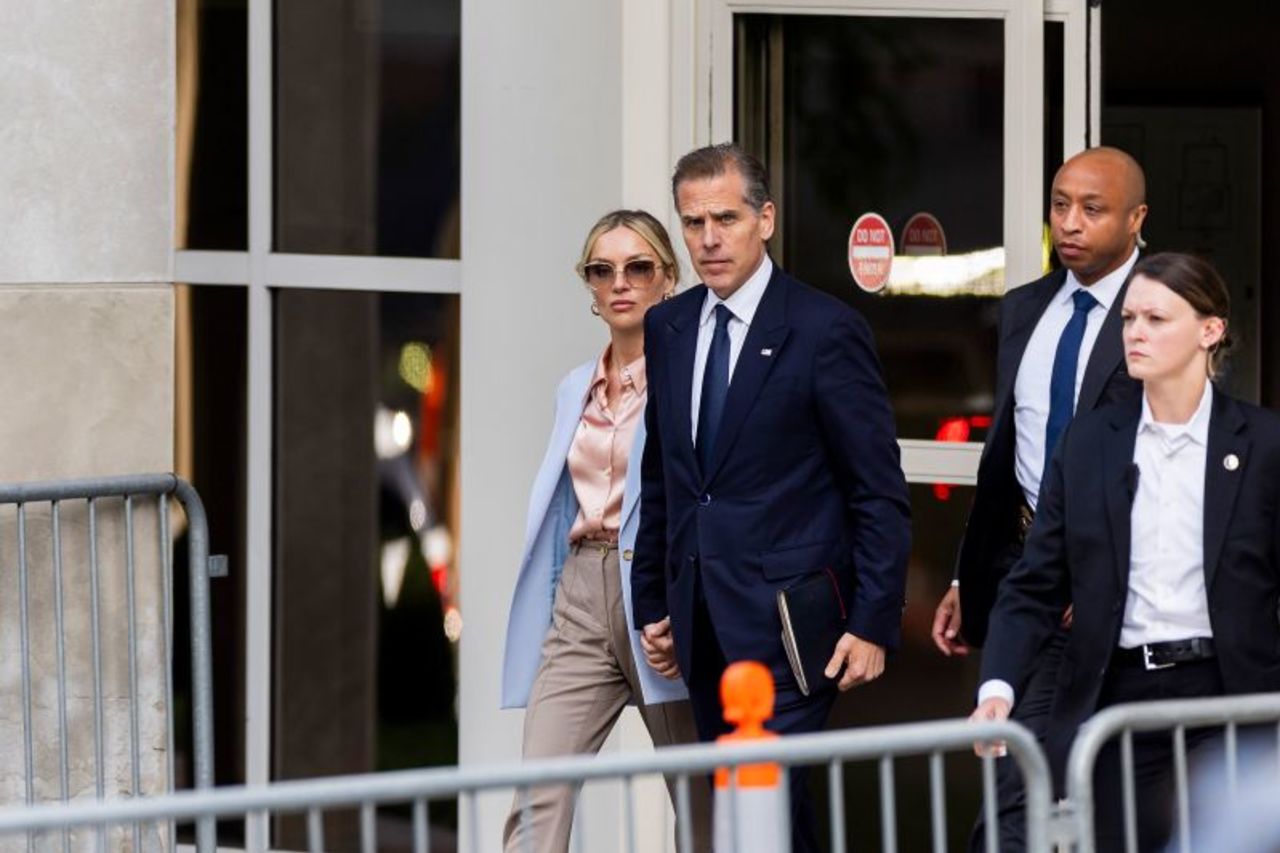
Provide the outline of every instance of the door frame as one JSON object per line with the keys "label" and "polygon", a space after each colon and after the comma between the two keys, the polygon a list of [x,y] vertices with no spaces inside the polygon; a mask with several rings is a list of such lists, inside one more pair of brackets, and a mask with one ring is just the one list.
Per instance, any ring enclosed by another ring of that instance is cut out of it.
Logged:
{"label": "door frame", "polygon": [[[685,34],[687,50],[681,50],[681,38],[673,37],[672,67],[672,151],[733,139],[734,71],[733,63],[734,15],[751,13],[874,17],[997,19],[1004,22],[1004,183],[1003,238],[1006,255],[1006,280],[1011,287],[1038,278],[1042,273],[1044,141],[1044,22],[1052,21],[1064,24],[1063,157],[1068,157],[1084,149],[1089,139],[1097,139],[1098,98],[1088,99],[1089,83],[1097,93],[1099,16],[1088,16],[1087,0],[1043,0],[1040,9],[1025,0],[735,0],[674,0],[672,11],[673,36],[679,27]],[[973,442],[955,443],[899,438],[904,472],[909,482],[975,485],[982,444]]]}

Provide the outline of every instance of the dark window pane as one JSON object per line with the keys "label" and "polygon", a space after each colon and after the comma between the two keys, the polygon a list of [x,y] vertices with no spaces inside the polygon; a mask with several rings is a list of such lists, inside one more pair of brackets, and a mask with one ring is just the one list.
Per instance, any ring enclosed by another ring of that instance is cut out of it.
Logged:
{"label": "dark window pane", "polygon": [[[993,401],[996,299],[1003,291],[1003,22],[993,20],[750,15],[737,18],[737,132],[743,143],[765,157],[779,204],[779,229],[771,247],[774,258],[798,277],[858,307],[874,328],[901,436],[913,438],[958,437],[980,440]],[[899,247],[889,288],[873,296],[858,289],[849,272],[847,246],[854,219],[871,210],[885,216]],[[924,211],[936,216],[945,231],[944,257],[903,257],[902,232],[912,215]]]}
{"label": "dark window pane", "polygon": [[245,250],[247,246],[247,0],[187,0],[178,5],[178,27],[177,240],[178,248],[213,250]]}
{"label": "dark window pane", "polygon": [[280,0],[276,1],[275,249],[291,252],[457,258],[459,246],[460,0]]}
{"label": "dark window pane", "polygon": [[[274,631],[274,778],[285,779],[457,763],[455,644],[461,628],[454,557],[457,529],[458,297],[286,289],[274,292],[275,360]],[[336,815],[325,840],[341,847],[357,838],[355,819]],[[302,823],[281,820],[278,843],[291,848],[305,846]],[[454,821],[451,808],[432,808],[432,820]],[[379,812],[380,822],[408,817]]]}
{"label": "dark window pane", "polygon": [[[201,496],[208,522],[210,553],[228,555],[231,573],[210,583],[214,710],[215,782],[219,785],[244,784],[245,714],[243,664],[245,657],[245,498],[247,350],[247,289],[235,286],[179,285],[176,290],[176,454],[178,472],[189,480]],[[175,539],[173,585],[176,786],[191,786],[192,758],[190,747],[190,629],[186,526],[180,509],[173,509]],[[226,821],[220,827],[220,837],[224,844],[243,838],[242,821]],[[179,829],[179,838],[186,841],[190,827]]]}
{"label": "dark window pane", "polygon": [[1047,229],[1049,197],[1053,179],[1064,158],[1063,142],[1064,138],[1064,45],[1065,23],[1047,21],[1044,25],[1044,190],[1043,194],[1044,220]]}

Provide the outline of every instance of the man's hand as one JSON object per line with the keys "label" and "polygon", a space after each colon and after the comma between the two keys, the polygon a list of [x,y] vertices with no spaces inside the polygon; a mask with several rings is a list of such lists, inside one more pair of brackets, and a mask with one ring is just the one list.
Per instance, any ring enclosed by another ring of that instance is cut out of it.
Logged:
{"label": "man's hand", "polygon": [[[969,717],[969,721],[974,723],[993,722],[1001,722],[1008,719],[1011,709],[1009,702],[1003,698],[992,697],[987,699],[978,706]],[[1006,742],[1000,741],[985,743],[977,742],[973,745],[976,756],[983,757],[989,753],[993,757],[1003,757],[1007,751]]]}
{"label": "man's hand", "polygon": [[825,670],[825,675],[829,678],[833,678],[839,673],[841,665],[845,666],[844,673],[838,684],[840,691],[846,691],[853,687],[870,682],[879,677],[883,673],[885,656],[883,647],[861,639],[849,633],[845,633],[837,643],[834,653]]}
{"label": "man's hand", "polygon": [[958,586],[952,585],[941,600],[935,611],[931,635],[936,647],[946,656],[963,656],[969,654],[970,648],[960,637],[961,619],[959,592]]}
{"label": "man's hand", "polygon": [[674,679],[681,677],[676,657],[669,615],[656,623],[651,623],[644,626],[641,638],[642,649],[650,667],[665,678]]}

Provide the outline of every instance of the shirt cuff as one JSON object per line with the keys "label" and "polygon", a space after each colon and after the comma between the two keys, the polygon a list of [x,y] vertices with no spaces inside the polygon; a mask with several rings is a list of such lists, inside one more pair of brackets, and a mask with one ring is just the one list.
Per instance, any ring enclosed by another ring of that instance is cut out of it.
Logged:
{"label": "shirt cuff", "polygon": [[978,691],[977,704],[980,705],[988,699],[993,698],[1000,698],[1008,702],[1012,709],[1015,697],[1013,687],[1007,682],[1000,679],[990,679],[983,683]]}

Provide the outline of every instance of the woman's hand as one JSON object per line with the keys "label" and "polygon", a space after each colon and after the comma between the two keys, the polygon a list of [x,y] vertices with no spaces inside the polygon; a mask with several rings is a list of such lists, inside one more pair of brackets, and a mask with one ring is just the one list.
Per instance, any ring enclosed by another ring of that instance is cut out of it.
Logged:
{"label": "woman's hand", "polygon": [[680,670],[676,659],[669,615],[659,622],[647,624],[644,628],[641,637],[641,644],[648,664],[660,675],[669,679],[680,678]]}

